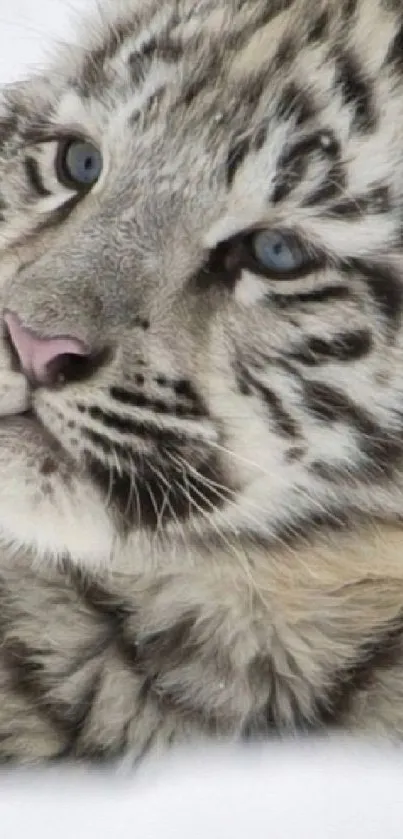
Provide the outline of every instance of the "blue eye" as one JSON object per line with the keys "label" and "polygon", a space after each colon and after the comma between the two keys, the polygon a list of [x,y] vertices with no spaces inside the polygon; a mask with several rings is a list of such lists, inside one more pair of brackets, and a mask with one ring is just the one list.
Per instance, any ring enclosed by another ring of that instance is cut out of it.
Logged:
{"label": "blue eye", "polygon": [[95,145],[88,141],[79,139],[71,139],[63,142],[59,147],[56,164],[57,176],[62,183],[69,188],[74,189],[88,189],[97,181],[101,174],[103,165],[101,152]]}
{"label": "blue eye", "polygon": [[265,230],[256,232],[252,235],[250,243],[254,260],[258,263],[261,269],[271,275],[281,277],[293,276],[305,268],[311,261],[297,239],[294,235],[274,230]]}

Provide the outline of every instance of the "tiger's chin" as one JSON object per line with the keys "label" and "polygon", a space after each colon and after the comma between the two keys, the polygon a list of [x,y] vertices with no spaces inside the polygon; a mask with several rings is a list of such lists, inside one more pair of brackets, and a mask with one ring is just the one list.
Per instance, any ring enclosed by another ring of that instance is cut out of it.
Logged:
{"label": "tiger's chin", "polygon": [[2,561],[8,558],[14,560],[20,554],[30,557],[33,562],[56,563],[67,557],[74,563],[87,567],[104,567],[110,564],[116,537],[113,523],[96,490],[85,476],[75,469],[75,465],[57,442],[33,415],[28,412],[17,416],[9,416],[0,418],[0,471],[2,478],[0,485],[0,543],[2,551]]}
{"label": "tiger's chin", "polygon": [[185,531],[200,533],[206,521],[201,512],[203,500],[206,511],[224,496],[221,484],[215,490],[207,463],[204,472],[200,472],[198,485],[193,484],[194,498],[189,497],[190,478],[183,484],[179,484],[179,473],[171,477],[171,484],[155,482],[153,468],[140,475],[115,474],[104,465],[101,470],[99,464],[74,457],[30,409],[21,414],[0,417],[0,469],[2,476],[0,487],[0,561],[16,561],[20,554],[36,564],[53,566],[66,561],[92,572],[126,568],[133,573],[145,573],[161,561],[168,551],[183,543]]}

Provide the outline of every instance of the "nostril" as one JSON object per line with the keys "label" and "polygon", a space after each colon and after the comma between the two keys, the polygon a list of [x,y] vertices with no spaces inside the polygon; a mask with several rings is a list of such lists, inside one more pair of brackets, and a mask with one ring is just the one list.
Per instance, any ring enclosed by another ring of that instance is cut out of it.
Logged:
{"label": "nostril", "polygon": [[80,361],[87,361],[92,357],[92,353],[84,342],[73,336],[42,337],[24,325],[15,313],[6,310],[4,314],[4,321],[7,327],[9,340],[22,370],[30,380],[33,385],[52,385],[60,381],[75,380],[84,376],[88,375],[88,363],[85,371],[80,365]]}
{"label": "nostril", "polygon": [[85,380],[92,375],[96,366],[95,355],[90,353],[86,356],[82,356],[72,353],[63,353],[54,357],[47,363],[46,374],[48,379],[48,383],[59,384],[76,382]]}

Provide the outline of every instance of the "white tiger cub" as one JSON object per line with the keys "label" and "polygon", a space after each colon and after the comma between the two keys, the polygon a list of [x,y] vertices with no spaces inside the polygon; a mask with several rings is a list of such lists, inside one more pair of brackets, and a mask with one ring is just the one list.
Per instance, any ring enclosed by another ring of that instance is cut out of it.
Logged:
{"label": "white tiger cub", "polygon": [[403,574],[401,524],[403,509],[403,146],[403,3],[395,0],[149,0],[105,0],[89,22],[83,21],[79,46],[59,51],[48,73],[2,91],[0,123],[0,758],[26,762],[59,758],[106,759],[128,754],[135,760],[184,740],[259,738],[303,731],[351,730],[400,737],[403,731]]}

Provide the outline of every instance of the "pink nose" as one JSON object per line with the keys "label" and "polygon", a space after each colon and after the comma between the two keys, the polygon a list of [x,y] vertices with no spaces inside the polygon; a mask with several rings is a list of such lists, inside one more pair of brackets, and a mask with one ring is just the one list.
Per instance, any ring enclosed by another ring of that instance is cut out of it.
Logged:
{"label": "pink nose", "polygon": [[30,329],[22,324],[18,316],[12,312],[8,311],[4,315],[4,320],[7,326],[9,337],[20,363],[22,370],[33,385],[51,385],[65,378],[64,373],[71,362],[72,357],[89,357],[89,350],[83,342],[74,337],[64,337],[42,338]]}

